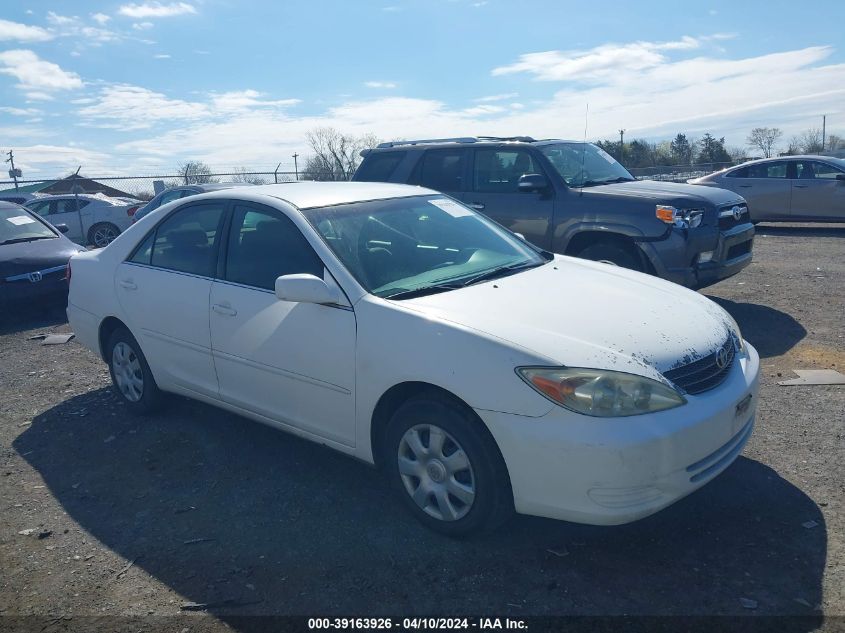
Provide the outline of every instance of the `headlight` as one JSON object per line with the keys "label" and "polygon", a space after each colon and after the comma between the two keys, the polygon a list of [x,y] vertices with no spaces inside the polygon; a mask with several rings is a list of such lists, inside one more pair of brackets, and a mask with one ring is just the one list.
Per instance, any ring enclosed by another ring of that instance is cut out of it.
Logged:
{"label": "headlight", "polygon": [[595,417],[615,417],[630,416],[666,410],[685,404],[685,398],[672,388],[658,381],[631,374],[607,370],[573,368],[517,367],[517,372],[524,381],[541,394],[559,405],[576,412]]}
{"label": "headlight", "polygon": [[731,329],[731,334],[735,340],[738,347],[738,351],[741,353],[745,353],[745,346],[743,338],[739,327],[737,323],[733,317],[725,310],[724,313],[729,322],[729,326]]}
{"label": "headlight", "polygon": [[656,217],[667,224],[672,224],[676,227],[686,229],[698,227],[701,223],[704,215],[704,211],[700,209],[679,209],[670,205],[656,205]]}

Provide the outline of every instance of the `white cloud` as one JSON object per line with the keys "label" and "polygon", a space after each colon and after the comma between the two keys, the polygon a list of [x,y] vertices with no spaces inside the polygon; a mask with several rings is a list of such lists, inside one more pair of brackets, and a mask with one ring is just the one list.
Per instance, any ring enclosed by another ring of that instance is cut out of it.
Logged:
{"label": "white cloud", "polygon": [[102,26],[106,24],[112,18],[106,14],[100,13],[91,14],[91,18],[96,22]]}
{"label": "white cloud", "polygon": [[117,41],[121,37],[115,32],[101,27],[105,22],[96,16],[109,17],[102,14],[95,14],[91,16],[94,21],[101,25],[100,27],[88,25],[79,16],[66,16],[50,11],[46,17],[51,26],[50,32],[57,36],[74,38],[76,47],[92,46],[98,46],[103,43]]}
{"label": "white cloud", "polygon": [[34,108],[1,107],[0,107],[0,112],[4,112],[16,116],[31,116],[36,115],[41,113],[41,110]]}
{"label": "white cloud", "polygon": [[478,105],[461,111],[463,115],[471,117],[477,117],[500,113],[505,111],[504,107],[493,105]]}
{"label": "white cloud", "polygon": [[17,87],[30,92],[26,95],[32,99],[39,99],[39,94],[43,96],[47,91],[72,89],[82,87],[82,81],[76,73],[62,70],[57,64],[40,59],[32,50],[17,49],[0,52],[0,73],[15,77],[18,81]]}
{"label": "white cloud", "polygon": [[517,97],[518,93],[514,92],[506,93],[486,96],[475,99],[476,102],[484,103],[501,101],[511,99]]}
{"label": "white cloud", "polygon": [[0,41],[38,42],[52,39],[53,35],[46,30],[40,27],[27,25],[6,20],[0,18]]}
{"label": "white cloud", "polygon": [[195,14],[196,10],[194,6],[185,2],[175,2],[167,4],[159,2],[148,2],[139,4],[130,4],[122,5],[117,11],[121,15],[136,19],[169,17],[190,14]]}
{"label": "white cloud", "polygon": [[602,45],[586,51],[548,51],[521,55],[518,61],[510,65],[494,68],[492,72],[493,76],[521,73],[531,74],[538,81],[593,80],[605,78],[612,74],[633,71],[640,71],[658,66],[668,61],[663,51],[688,50],[700,47],[699,40],[685,35],[680,40],[660,43],[646,42],[636,42],[625,44],[610,44]]}
{"label": "white cloud", "polygon": [[368,88],[381,89],[392,89],[397,87],[397,84],[393,82],[381,81],[367,81],[363,84]]}
{"label": "white cloud", "polygon": [[253,90],[245,90],[243,91],[234,91],[212,96],[212,105],[215,111],[219,112],[232,113],[238,111],[246,111],[254,109],[279,108],[283,108],[295,105],[300,103],[300,99],[267,100],[261,99],[263,93]]}
{"label": "white cloud", "polygon": [[171,99],[163,94],[132,85],[116,85],[103,88],[96,102],[81,108],[77,113],[89,124],[98,127],[128,130],[145,129],[162,120],[171,121],[182,121],[197,120],[209,114],[208,106],[177,99]]}
{"label": "white cloud", "polygon": [[52,101],[55,99],[52,95],[42,91],[29,91],[24,93],[27,102],[38,101]]}
{"label": "white cloud", "polygon": [[71,24],[79,20],[79,18],[75,16],[71,17],[58,14],[50,10],[47,15],[47,19],[51,24],[56,25],[62,25]]}
{"label": "white cloud", "polygon": [[143,22],[137,23],[132,23],[132,28],[135,30],[147,30],[154,27],[154,23],[147,21]]}
{"label": "white cloud", "polygon": [[156,59],[170,59],[172,55],[168,54],[155,54],[154,57]]}

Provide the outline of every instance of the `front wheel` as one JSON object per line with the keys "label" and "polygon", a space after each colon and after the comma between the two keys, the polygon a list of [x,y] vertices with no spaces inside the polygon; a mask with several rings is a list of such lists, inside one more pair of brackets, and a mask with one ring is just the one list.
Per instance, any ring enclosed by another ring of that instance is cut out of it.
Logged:
{"label": "front wheel", "polygon": [[126,406],[133,412],[139,414],[151,413],[160,407],[163,395],[156,384],[146,360],[137,342],[128,330],[121,327],[114,331],[109,339],[106,355],[114,388]]}
{"label": "front wheel", "polygon": [[391,482],[405,504],[418,520],[433,530],[452,536],[461,536],[482,530],[493,529],[505,521],[514,511],[510,484],[503,458],[495,442],[472,414],[449,400],[436,397],[416,397],[403,404],[392,417],[387,429],[386,454]]}
{"label": "front wheel", "polygon": [[626,244],[607,241],[608,242],[597,242],[586,247],[574,254],[577,257],[609,264],[640,272],[644,272],[644,267],[641,259],[633,247]]}
{"label": "front wheel", "polygon": [[120,233],[119,227],[107,222],[104,222],[93,225],[89,231],[88,238],[89,243],[99,248],[105,247],[115,239]]}

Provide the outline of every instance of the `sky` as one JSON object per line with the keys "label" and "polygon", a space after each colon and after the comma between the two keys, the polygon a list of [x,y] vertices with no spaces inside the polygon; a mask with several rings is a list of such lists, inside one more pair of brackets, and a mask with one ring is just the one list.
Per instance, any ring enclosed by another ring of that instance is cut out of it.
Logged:
{"label": "sky", "polygon": [[614,138],[625,128],[625,138],[666,139],[681,131],[694,138],[709,132],[740,148],[753,126],[781,127],[784,148],[790,136],[820,125],[827,114],[827,132],[845,136],[845,2],[820,0],[807,5],[777,1],[571,2],[567,0],[337,0],[230,0],[140,1],[0,0],[0,151],[12,150],[25,178],[61,176],[79,167],[86,176],[170,174],[184,160],[201,160],[220,172],[242,167],[254,170],[292,169],[294,153],[307,154],[306,132],[326,125],[352,135],[372,133],[383,139],[485,135],[575,138]]}

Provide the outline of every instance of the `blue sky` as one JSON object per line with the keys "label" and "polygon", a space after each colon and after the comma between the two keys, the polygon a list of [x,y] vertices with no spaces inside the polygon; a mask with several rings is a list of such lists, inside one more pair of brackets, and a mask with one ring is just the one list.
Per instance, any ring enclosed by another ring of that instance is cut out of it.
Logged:
{"label": "blue sky", "polygon": [[764,124],[784,129],[784,146],[791,135],[821,124],[821,114],[828,114],[828,131],[845,136],[845,2],[813,2],[811,11],[786,2],[600,2],[473,0],[296,1],[256,2],[216,0],[105,2],[20,1],[3,3],[0,24],[0,150],[15,149],[16,163],[30,177],[58,175],[81,164],[88,175],[169,173],[183,159],[201,159],[216,169],[288,167],[293,152],[306,153],[305,132],[324,125],[352,134],[373,133],[382,138],[528,134],[539,137],[583,137],[585,106],[590,103],[589,138],[616,138],[621,127],[629,138],[662,139],[682,131],[695,138],[708,131],[742,147],[749,128]]}

